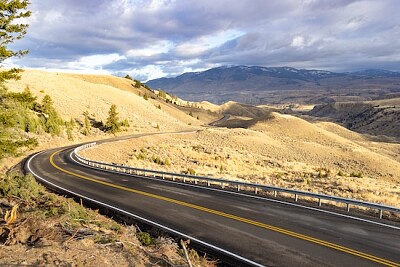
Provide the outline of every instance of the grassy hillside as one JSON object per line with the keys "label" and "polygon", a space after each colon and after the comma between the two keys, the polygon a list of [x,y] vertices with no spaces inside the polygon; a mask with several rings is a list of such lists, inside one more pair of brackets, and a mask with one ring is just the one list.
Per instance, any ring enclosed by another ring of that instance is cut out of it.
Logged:
{"label": "grassy hillside", "polygon": [[[373,142],[365,136],[351,131],[336,124],[327,122],[310,123],[298,117],[271,112],[269,117],[255,118],[232,116],[220,123],[223,128],[206,129],[189,134],[167,135],[135,139],[115,144],[103,144],[83,152],[85,156],[98,160],[116,162],[131,166],[180,172],[187,172],[229,179],[238,179],[246,181],[342,196],[398,206],[400,202],[400,189],[399,185],[400,169],[400,145],[393,143]],[[244,106],[239,106],[237,113],[242,115]],[[230,105],[232,111],[237,105]],[[111,154],[110,151],[119,151]],[[248,112],[254,111],[252,107]]]}
{"label": "grassy hillside", "polygon": [[[149,131],[154,130],[154,125],[158,125],[165,130],[174,130],[187,128],[188,124],[196,125],[200,125],[202,122],[181,112],[172,105],[168,104],[155,96],[152,92],[143,87],[139,88],[135,88],[132,81],[128,79],[104,75],[85,75],[54,73],[33,70],[25,70],[22,74],[20,81],[13,81],[8,84],[10,91],[21,91],[27,84],[32,92],[40,98],[47,94],[51,96],[58,111],[64,119],[77,118],[83,118],[83,114],[86,110],[96,121],[101,121],[106,119],[109,108],[111,104],[117,105],[119,113],[121,119],[128,119],[129,123],[136,126],[142,130]],[[147,101],[143,96],[147,94]]]}
{"label": "grassy hillside", "polygon": [[[114,136],[106,128],[111,105],[116,104],[120,125],[122,130],[119,134],[190,129],[207,122],[207,118],[198,119],[185,113],[144,87],[135,87],[131,80],[109,76],[77,75],[28,70],[23,72],[20,80],[8,82],[9,93],[2,99],[5,108],[1,114],[2,123],[7,125],[7,137],[1,132],[2,150],[0,161],[0,246],[0,265],[57,266],[100,266],[104,265],[117,266],[171,266],[187,264],[187,260],[175,240],[146,232],[138,227],[118,223],[73,201],[46,191],[31,175],[23,175],[21,165],[9,169],[33,151]],[[214,263],[198,255],[196,251],[188,248],[190,261],[196,266],[214,266]],[[34,140],[34,142],[22,143],[22,147],[14,151],[10,150],[20,142]]]}

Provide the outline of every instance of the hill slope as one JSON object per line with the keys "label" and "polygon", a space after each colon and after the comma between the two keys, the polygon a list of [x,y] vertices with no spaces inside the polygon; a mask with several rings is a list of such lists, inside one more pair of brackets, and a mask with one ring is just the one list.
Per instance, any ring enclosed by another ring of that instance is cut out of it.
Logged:
{"label": "hill slope", "polygon": [[[257,183],[280,186],[372,201],[382,202],[391,205],[398,205],[400,198],[400,189],[398,185],[400,174],[400,145],[396,144],[370,142],[365,136],[353,132],[333,123],[326,122],[311,123],[297,117],[271,112],[269,117],[264,119],[236,118],[223,121],[220,125],[228,128],[210,128],[191,133],[175,135],[171,134],[140,138],[112,144],[103,144],[82,152],[85,156],[102,161],[118,162],[131,166],[180,172],[194,171],[198,174]],[[160,165],[151,160],[154,155],[165,161],[169,160],[170,165]]]}
{"label": "hill slope", "polygon": [[[127,119],[131,125],[146,131],[154,131],[155,126],[159,125],[164,130],[177,130],[187,128],[189,123],[193,125],[198,125],[205,122],[199,121],[181,111],[174,106],[159,99],[151,92],[144,88],[134,88],[132,80],[106,75],[86,75],[55,73],[34,70],[25,70],[22,74],[21,79],[17,81],[11,81],[8,85],[10,91],[21,91],[28,85],[33,94],[41,98],[46,94],[50,95],[54,102],[56,108],[64,119],[69,120],[70,118],[83,120],[83,114],[86,110],[97,121],[105,121],[108,116],[108,112],[111,104],[116,104],[120,119]],[[145,94],[149,94],[148,101],[141,97]]]}
{"label": "hill slope", "polygon": [[347,128],[361,133],[365,133],[375,135],[383,135],[398,138],[400,138],[400,98],[395,99],[364,102],[339,102],[316,106],[308,114],[312,116],[328,118],[343,125]]}

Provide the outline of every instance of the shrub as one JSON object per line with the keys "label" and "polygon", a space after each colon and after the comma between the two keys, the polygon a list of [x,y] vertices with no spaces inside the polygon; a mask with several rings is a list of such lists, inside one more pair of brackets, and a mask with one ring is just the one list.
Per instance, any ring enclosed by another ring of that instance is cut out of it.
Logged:
{"label": "shrub", "polygon": [[23,148],[32,149],[38,145],[38,142],[36,138],[20,139],[21,138],[16,139],[16,137],[11,137],[7,136],[7,133],[3,132],[1,133],[0,134],[0,159],[4,158],[8,156],[16,156],[20,155],[21,151],[19,151]]}
{"label": "shrub", "polygon": [[146,232],[139,232],[138,234],[137,232],[137,237],[139,241],[141,244],[146,246],[150,245],[154,243],[154,241],[150,234]]}
{"label": "shrub", "polygon": [[110,234],[96,234],[94,237],[94,242],[97,244],[113,244],[118,241],[118,237],[116,235]]}
{"label": "shrub", "polygon": [[143,97],[145,100],[148,100],[149,97],[147,93],[145,93]]}
{"label": "shrub", "polygon": [[360,172],[357,173],[353,172],[350,174],[350,177],[354,177],[361,178],[363,177],[363,174]]}
{"label": "shrub", "polygon": [[222,165],[220,165],[219,169],[219,173],[222,174],[222,172],[226,170],[226,168]]}
{"label": "shrub", "polygon": [[75,222],[80,220],[87,221],[94,220],[96,216],[96,214],[94,211],[87,209],[82,205],[81,205],[77,203],[72,199],[70,197],[67,201],[63,202],[62,209],[62,214],[66,215],[68,220],[71,221],[75,221]]}
{"label": "shrub", "polygon": [[167,95],[165,91],[161,90],[158,91],[158,96],[161,98],[166,99]]}
{"label": "shrub", "polygon": [[345,176],[345,175],[340,169],[337,175],[340,176]]}
{"label": "shrub", "polygon": [[169,159],[162,160],[158,157],[153,156],[152,159],[153,162],[159,165],[170,165],[170,163]]}
{"label": "shrub", "polygon": [[73,133],[73,128],[71,126],[67,126],[66,129],[67,136],[68,140],[72,141],[74,140]]}
{"label": "shrub", "polygon": [[129,74],[127,74],[127,76],[126,74],[124,78],[126,79],[133,80]]}
{"label": "shrub", "polygon": [[190,168],[188,168],[186,172],[186,174],[193,175],[197,174],[196,173],[194,169]]}
{"label": "shrub", "polygon": [[67,134],[68,140],[72,141],[74,140],[73,131],[74,130],[75,122],[73,119],[68,120],[70,121],[65,122],[65,126],[67,129]]}
{"label": "shrub", "polygon": [[0,196],[5,197],[14,196],[22,199],[28,202],[32,202],[39,199],[45,192],[45,190],[43,186],[37,183],[33,176],[30,173],[24,176],[20,176],[13,174],[8,174],[3,176],[0,180]]}
{"label": "shrub", "polygon": [[142,85],[140,81],[139,80],[135,80],[134,79],[135,83],[134,87],[136,88],[140,88]]}
{"label": "shrub", "polygon": [[124,127],[130,127],[130,125],[127,119],[125,119],[121,122],[121,126]]}
{"label": "shrub", "polygon": [[139,160],[145,160],[147,158],[145,154],[141,152],[142,153],[140,153],[135,157]]}
{"label": "shrub", "polygon": [[91,126],[89,118],[89,113],[90,112],[86,111],[83,113],[84,117],[84,127],[82,133],[83,134],[86,136],[90,135],[91,127]]}

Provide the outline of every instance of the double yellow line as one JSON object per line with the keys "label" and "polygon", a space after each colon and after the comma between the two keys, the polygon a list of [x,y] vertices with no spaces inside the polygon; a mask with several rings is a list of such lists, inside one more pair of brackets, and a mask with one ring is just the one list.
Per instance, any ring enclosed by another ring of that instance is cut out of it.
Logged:
{"label": "double yellow line", "polygon": [[168,202],[198,210],[223,217],[242,222],[248,224],[256,226],[276,232],[314,243],[363,258],[374,262],[393,267],[400,266],[400,264],[381,258],[371,255],[355,250],[332,243],[308,236],[284,229],[263,223],[241,217],[223,212],[211,209],[197,205],[158,195],[110,183],[75,173],[64,169],[54,163],[54,156],[63,150],[60,150],[53,153],[50,157],[50,161],[51,165],[60,171],[85,180],[100,184],[122,190]]}

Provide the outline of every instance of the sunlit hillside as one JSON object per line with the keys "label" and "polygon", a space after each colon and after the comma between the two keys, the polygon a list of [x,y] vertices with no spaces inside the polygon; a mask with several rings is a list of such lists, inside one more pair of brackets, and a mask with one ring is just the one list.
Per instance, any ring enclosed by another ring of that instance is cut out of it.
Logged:
{"label": "sunlit hillside", "polygon": [[[194,133],[145,137],[122,142],[118,144],[103,144],[83,152],[85,156],[98,160],[116,162],[133,166],[177,172],[193,172],[197,174],[267,184],[347,197],[385,203],[397,206],[400,200],[399,178],[400,174],[400,145],[394,143],[374,142],[367,137],[351,131],[331,122],[310,123],[298,117],[271,112],[269,117],[261,119],[233,116],[218,123],[220,127],[201,130]],[[157,157],[170,164],[157,164],[153,159]],[[243,113],[243,106],[236,112]],[[230,103],[231,108],[237,106]]]}
{"label": "sunlit hillside", "polygon": [[10,91],[21,91],[28,85],[33,94],[41,98],[46,94],[50,95],[54,102],[55,107],[63,118],[67,120],[72,119],[79,119],[83,120],[83,114],[86,110],[97,121],[105,121],[111,104],[116,104],[120,119],[128,119],[132,129],[139,129],[142,131],[153,131],[159,128],[163,130],[176,130],[188,128],[188,124],[195,125],[199,125],[205,122],[186,114],[161,99],[157,98],[155,94],[143,87],[139,88],[134,87],[134,81],[109,75],[85,75],[57,73],[34,70],[25,70],[22,74],[20,81],[11,81],[8,85]]}

